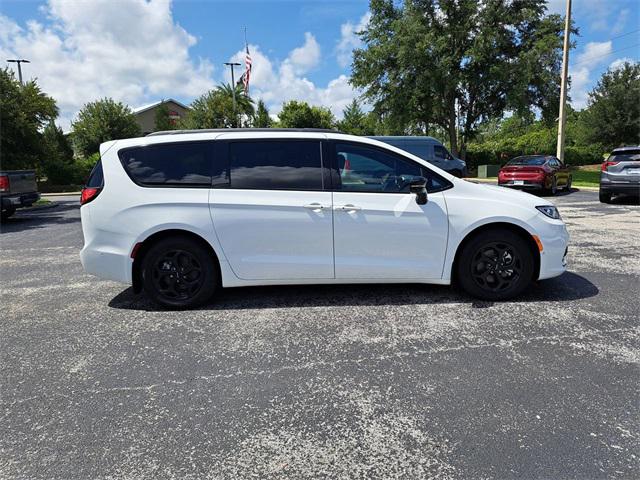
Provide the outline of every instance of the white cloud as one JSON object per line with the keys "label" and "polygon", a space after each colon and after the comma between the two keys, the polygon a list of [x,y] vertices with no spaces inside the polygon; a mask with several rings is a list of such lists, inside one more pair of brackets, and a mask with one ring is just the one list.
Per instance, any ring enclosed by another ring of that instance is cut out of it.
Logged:
{"label": "white cloud", "polygon": [[348,66],[351,63],[353,50],[360,47],[363,43],[357,34],[365,29],[367,26],[371,17],[371,12],[366,12],[361,18],[357,26],[350,22],[345,23],[341,25],[341,38],[336,47],[337,60],[339,65],[344,68]]}
{"label": "white cloud", "polygon": [[50,0],[44,9],[51,23],[47,26],[35,21],[28,21],[23,28],[7,17],[0,16],[0,54],[8,58],[16,55],[31,61],[23,71],[26,78],[37,78],[42,89],[57,100],[61,113],[59,124],[65,128],[84,103],[108,96],[134,107],[162,97],[199,95],[213,86],[213,66],[207,59],[192,61],[189,56],[189,50],[197,40],[173,20],[170,0],[122,0],[115,2],[108,0],[95,0],[91,2],[66,2],[62,0]]}
{"label": "white cloud", "polygon": [[319,63],[321,55],[320,47],[315,38],[311,33],[307,32],[305,34],[305,43],[300,47],[296,48],[289,53],[288,60],[293,69],[298,73],[304,73],[316,67]]}
{"label": "white cloud", "polygon": [[[343,110],[357,94],[350,84],[346,75],[342,75],[328,82],[326,87],[320,87],[304,76],[299,54],[309,43],[309,35],[305,35],[305,44],[301,47],[294,49],[284,60],[279,62],[266,56],[258,45],[249,45],[252,60],[251,95],[256,100],[260,99],[264,101],[272,114],[278,114],[283,103],[290,100],[298,100],[305,101],[312,105],[328,107],[340,119]],[[243,63],[245,51],[241,50],[232,56],[231,61]]]}
{"label": "white cloud", "polygon": [[570,94],[573,107],[577,109],[582,109],[588,104],[588,91],[592,84],[591,77],[591,72],[601,64],[606,61],[606,56],[612,52],[612,41],[606,42],[591,42],[587,43],[583,51],[576,56],[576,61],[574,65],[570,66],[569,72],[571,80]]}
{"label": "white cloud", "polygon": [[616,70],[622,68],[626,62],[627,63],[634,64],[635,62],[634,60],[628,57],[625,57],[614,60],[610,65],[609,68],[611,70]]}

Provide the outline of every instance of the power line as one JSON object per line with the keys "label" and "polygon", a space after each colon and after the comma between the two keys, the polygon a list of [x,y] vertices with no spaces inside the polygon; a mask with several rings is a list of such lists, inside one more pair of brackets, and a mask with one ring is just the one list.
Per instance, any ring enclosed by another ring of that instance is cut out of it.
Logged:
{"label": "power line", "polygon": [[630,31],[614,37],[612,37],[609,39],[607,40],[613,40],[638,32],[640,32],[640,29],[635,29],[637,30]]}

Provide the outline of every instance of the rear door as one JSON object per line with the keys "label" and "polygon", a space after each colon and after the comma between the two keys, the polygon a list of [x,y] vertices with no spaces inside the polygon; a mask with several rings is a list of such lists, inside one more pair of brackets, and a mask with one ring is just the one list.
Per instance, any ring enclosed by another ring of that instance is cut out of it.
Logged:
{"label": "rear door", "polygon": [[330,179],[329,169],[323,165],[322,138],[248,139],[225,134],[216,141],[216,158],[222,161],[223,168],[214,174],[213,188],[210,193],[210,210],[214,227],[226,258],[235,274],[241,279],[254,280],[278,280],[325,279],[334,277],[331,196],[327,183]]}
{"label": "rear door", "polygon": [[[335,279],[401,279],[405,281],[441,278],[448,236],[448,221],[445,201],[442,190],[450,185],[445,179],[407,158],[384,149],[357,143],[337,142],[332,144],[335,154],[333,207],[334,213]],[[430,192],[427,205],[417,205],[415,195],[408,192],[408,181],[417,176],[428,176]]]}

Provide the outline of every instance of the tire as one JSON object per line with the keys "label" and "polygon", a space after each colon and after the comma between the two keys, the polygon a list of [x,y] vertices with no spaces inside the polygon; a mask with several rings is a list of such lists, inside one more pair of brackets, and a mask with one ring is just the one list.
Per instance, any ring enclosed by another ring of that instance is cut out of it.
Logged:
{"label": "tire", "polygon": [[599,192],[599,201],[602,203],[611,203],[612,194],[607,192],[603,192],[601,189]]}
{"label": "tire", "polygon": [[557,178],[554,176],[553,175],[551,186],[548,192],[551,196],[555,196],[557,193],[558,188],[557,187]]}
{"label": "tire", "polygon": [[206,248],[195,240],[188,237],[178,236],[163,239],[152,245],[145,255],[142,262],[142,282],[145,292],[156,304],[173,309],[187,309],[199,306],[210,300],[220,283],[218,271],[215,264],[216,260]]}
{"label": "tire", "polygon": [[573,176],[569,175],[567,182],[564,188],[564,191],[569,192],[571,191],[572,183],[572,177]]}
{"label": "tire", "polygon": [[497,228],[478,233],[465,244],[458,258],[456,268],[456,277],[461,288],[472,296],[483,300],[492,301],[506,300],[517,296],[531,285],[535,269],[535,263],[532,250],[525,240],[519,235],[509,230]]}
{"label": "tire", "polygon": [[0,220],[3,221],[4,221],[11,217],[16,211],[15,207],[10,209],[4,210],[0,213]]}

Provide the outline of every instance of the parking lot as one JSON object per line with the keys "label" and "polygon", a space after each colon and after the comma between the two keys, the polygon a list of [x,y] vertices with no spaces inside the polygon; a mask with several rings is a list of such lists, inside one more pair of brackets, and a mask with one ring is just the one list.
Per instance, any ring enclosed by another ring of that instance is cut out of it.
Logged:
{"label": "parking lot", "polygon": [[600,205],[596,192],[577,191],[554,198],[571,232],[569,273],[539,284],[518,301],[493,304],[475,301],[448,287],[412,285],[269,287],[223,290],[214,304],[192,312],[158,311],[126,286],[84,275],[78,256],[82,240],[77,199],[64,196],[54,208],[19,213],[2,226],[0,264],[2,306],[0,344],[0,478],[573,478],[636,477],[640,467],[639,363],[640,207],[624,199]]}

